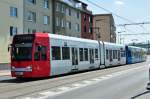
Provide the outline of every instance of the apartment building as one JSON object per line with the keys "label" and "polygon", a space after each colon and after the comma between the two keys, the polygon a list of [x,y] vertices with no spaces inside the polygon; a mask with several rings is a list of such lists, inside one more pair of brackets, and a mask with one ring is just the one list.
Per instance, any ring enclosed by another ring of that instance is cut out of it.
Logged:
{"label": "apartment building", "polygon": [[24,33],[29,33],[42,32],[46,32],[51,33],[52,31],[52,0],[23,0],[24,6],[23,12],[24,16],[23,27],[24,27],[23,29]]}
{"label": "apartment building", "polygon": [[77,37],[81,37],[81,8],[80,10],[81,6],[81,5],[80,1],[76,0],[53,0],[53,4],[52,2],[53,8],[53,32],[54,34],[58,34],[70,36]]}
{"label": "apartment building", "polygon": [[94,14],[94,19],[93,23],[94,29],[94,33],[96,33],[95,39],[103,41],[108,42],[116,43],[116,29],[113,16],[111,15],[113,14],[96,14],[95,16]]}
{"label": "apartment building", "polygon": [[1,11],[0,18],[0,63],[9,63],[10,61],[10,56],[8,50],[8,45],[11,43],[13,35],[18,34],[26,33],[45,32],[52,32],[52,0],[0,0],[0,13]]}
{"label": "apartment building", "polygon": [[93,18],[92,11],[89,11],[87,8],[88,5],[82,2],[82,6],[81,19],[81,38],[92,39],[94,39],[94,35],[93,32],[94,34],[93,29]]}
{"label": "apartment building", "polygon": [[11,41],[11,37],[16,34],[18,33],[22,33],[23,31],[23,7],[22,9],[23,5],[22,0],[0,0],[0,13],[1,11],[0,18],[0,63],[8,63],[9,59],[10,59],[8,51],[8,43],[9,45]]}

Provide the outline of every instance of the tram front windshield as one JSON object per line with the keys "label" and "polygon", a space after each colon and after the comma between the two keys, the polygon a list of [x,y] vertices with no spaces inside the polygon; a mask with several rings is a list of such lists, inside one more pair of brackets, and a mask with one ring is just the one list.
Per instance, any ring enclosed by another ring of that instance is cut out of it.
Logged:
{"label": "tram front windshield", "polygon": [[27,61],[32,60],[32,44],[30,43],[23,43],[21,44],[17,44],[13,45],[12,50],[12,55],[11,53],[12,59],[12,60],[19,61]]}

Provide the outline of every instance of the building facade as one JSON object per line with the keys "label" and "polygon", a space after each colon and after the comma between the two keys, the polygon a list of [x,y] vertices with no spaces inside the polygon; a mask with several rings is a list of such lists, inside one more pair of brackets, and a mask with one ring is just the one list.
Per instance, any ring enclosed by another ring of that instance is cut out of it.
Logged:
{"label": "building facade", "polygon": [[17,34],[27,33],[44,32],[52,32],[52,0],[0,0],[0,13],[1,11],[0,18],[0,63],[9,63],[10,61],[10,54],[8,51],[8,46],[11,42],[12,41],[12,37]]}
{"label": "building facade", "polygon": [[53,8],[53,33],[56,34],[66,35],[68,36],[81,37],[81,15],[80,2],[77,0],[53,0],[53,4],[52,2]]}
{"label": "building facade", "polygon": [[93,28],[93,18],[92,11],[89,11],[87,8],[88,5],[84,3],[82,3],[82,7],[81,20],[81,38],[92,39],[94,39]]}
{"label": "building facade", "polygon": [[23,7],[23,1],[21,0],[0,0],[0,13],[1,11],[0,18],[0,63],[8,63],[10,59],[8,51],[8,44],[12,43],[11,42],[12,36],[18,33],[22,33],[23,31],[23,10],[22,5]]}
{"label": "building facade", "polygon": [[[23,0],[24,2],[23,1],[24,6],[23,13],[24,17],[22,18],[24,18],[23,25],[24,29],[23,27],[23,33],[29,33],[42,32],[46,32],[51,33],[52,31],[52,0]],[[15,0],[17,1],[19,0]]]}
{"label": "building facade", "polygon": [[111,15],[113,14],[96,14],[98,15],[94,15],[94,19],[93,24],[94,28],[93,26],[94,32],[95,34],[96,32],[95,39],[103,41],[108,42],[116,43],[116,29],[113,16]]}

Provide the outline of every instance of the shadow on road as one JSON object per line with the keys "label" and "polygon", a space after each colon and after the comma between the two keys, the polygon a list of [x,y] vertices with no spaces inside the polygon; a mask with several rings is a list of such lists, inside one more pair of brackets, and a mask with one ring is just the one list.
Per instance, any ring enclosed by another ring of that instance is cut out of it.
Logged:
{"label": "shadow on road", "polygon": [[146,94],[150,93],[150,91],[146,91],[144,92],[139,94],[131,98],[131,99],[135,99],[140,97]]}
{"label": "shadow on road", "polygon": [[1,80],[0,83],[23,83],[37,81],[41,80],[52,79],[48,77],[46,78],[21,78],[17,79],[15,78],[11,79]]}

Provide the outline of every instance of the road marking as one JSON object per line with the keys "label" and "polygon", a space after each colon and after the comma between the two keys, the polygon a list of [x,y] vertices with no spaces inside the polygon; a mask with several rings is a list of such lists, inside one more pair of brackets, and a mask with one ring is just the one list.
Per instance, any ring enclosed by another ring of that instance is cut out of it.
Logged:
{"label": "road marking", "polygon": [[68,90],[72,88],[66,87],[61,87],[57,89],[64,90]]}
{"label": "road marking", "polygon": [[32,95],[28,97],[22,98],[25,99],[44,99],[49,97],[53,97],[61,94],[64,93],[74,90],[85,87],[91,85],[93,85],[99,82],[110,79],[111,78],[119,76],[123,74],[124,74],[137,70],[141,69],[144,70],[147,68],[149,68],[149,65],[146,65],[139,67],[126,70],[117,72],[115,73],[110,74],[100,77],[93,78],[88,80],[81,81],[77,83],[72,84],[68,85],[72,87],[62,86],[58,88],[56,88],[54,89],[59,91],[55,91],[51,89],[47,91],[38,93],[42,95],[44,96],[42,97],[36,98],[32,97]]}
{"label": "road marking", "polygon": [[71,84],[75,87],[79,87],[83,86],[83,84],[77,83],[73,84]]}

